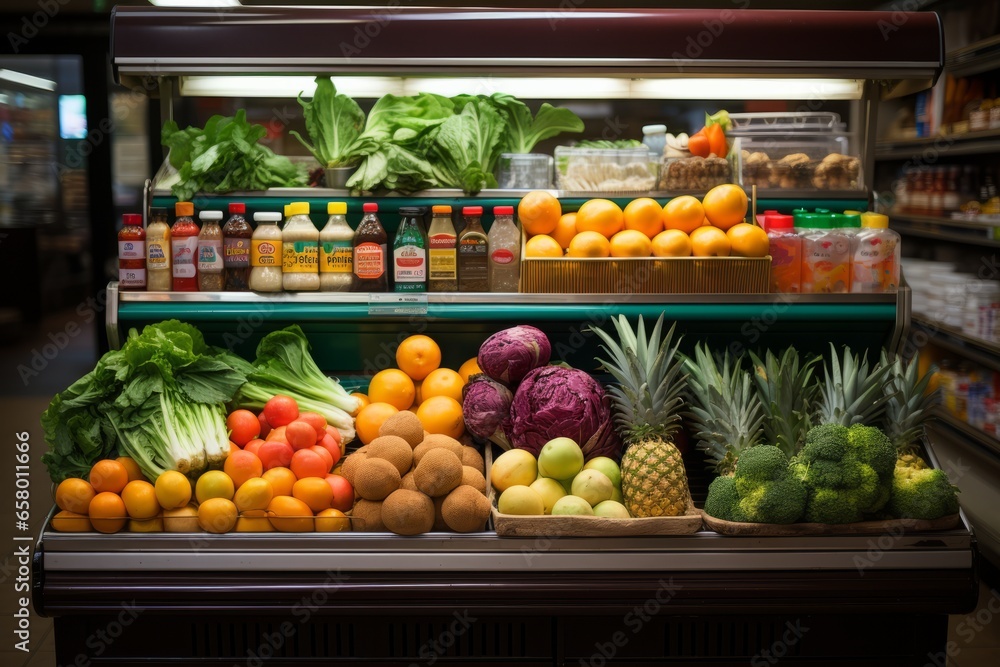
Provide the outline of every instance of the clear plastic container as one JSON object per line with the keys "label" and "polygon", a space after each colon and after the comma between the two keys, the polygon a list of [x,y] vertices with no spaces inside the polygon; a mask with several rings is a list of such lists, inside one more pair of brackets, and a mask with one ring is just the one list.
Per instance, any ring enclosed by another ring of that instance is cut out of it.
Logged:
{"label": "clear plastic container", "polygon": [[551,155],[531,153],[526,154],[502,153],[499,158],[497,165],[497,175],[498,187],[502,189],[551,189],[553,180],[553,159]]}
{"label": "clear plastic container", "polygon": [[514,206],[496,206],[494,210],[494,220],[488,235],[489,265],[489,287],[491,292],[517,292],[520,268],[520,241],[521,235],[517,225],[514,221]]}
{"label": "clear plastic container", "polygon": [[647,125],[642,127],[643,138],[642,142],[657,161],[662,157],[666,146],[666,135],[667,127],[663,124]]}
{"label": "clear plastic container", "polygon": [[651,160],[647,146],[625,149],[580,148],[559,146],[555,148],[555,157],[557,186],[562,190],[574,192],[590,192],[629,193],[650,191],[656,186],[659,166],[657,161]]}
{"label": "clear plastic container", "polygon": [[850,239],[840,231],[832,229],[832,225],[829,215],[820,213],[796,214],[794,223],[803,240],[803,251],[801,269],[801,293],[848,293],[851,288],[851,274],[850,269],[851,247]]}

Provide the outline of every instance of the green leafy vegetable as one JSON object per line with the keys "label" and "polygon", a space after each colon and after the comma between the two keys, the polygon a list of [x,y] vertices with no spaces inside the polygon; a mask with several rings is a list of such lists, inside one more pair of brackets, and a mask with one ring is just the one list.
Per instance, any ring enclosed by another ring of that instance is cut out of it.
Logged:
{"label": "green leafy vegetable", "polygon": [[539,142],[565,132],[583,132],[584,122],[569,109],[554,107],[547,103],[543,103],[533,120],[529,107],[511,95],[497,94],[492,96],[493,102],[504,115],[506,120],[505,138],[502,152],[517,153],[530,153]]}
{"label": "green leafy vegetable", "polygon": [[458,187],[468,194],[474,194],[485,188],[498,186],[493,171],[502,149],[501,142],[504,130],[504,119],[488,99],[480,99],[473,103],[466,104],[461,112],[445,120],[438,129],[431,152],[430,159],[435,175],[435,180],[443,187]]}
{"label": "green leafy vegetable", "polygon": [[365,116],[359,105],[350,96],[339,94],[329,76],[316,78],[316,90],[310,102],[305,102],[300,94],[297,100],[303,109],[305,123],[312,145],[304,140],[296,130],[288,133],[294,137],[325,167],[350,166],[357,162],[359,156],[351,150],[365,125]]}

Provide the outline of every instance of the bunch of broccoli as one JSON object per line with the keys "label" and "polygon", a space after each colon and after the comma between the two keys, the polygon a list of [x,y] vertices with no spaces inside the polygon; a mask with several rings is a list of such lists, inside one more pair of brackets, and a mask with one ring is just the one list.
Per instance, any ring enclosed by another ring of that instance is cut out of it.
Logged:
{"label": "bunch of broccoli", "polygon": [[800,519],[806,506],[807,490],[803,483],[793,476],[787,457],[779,447],[771,445],[757,445],[744,450],[737,461],[733,476],[720,476],[711,483],[704,508],[710,516],[729,521],[785,524],[794,523]]}

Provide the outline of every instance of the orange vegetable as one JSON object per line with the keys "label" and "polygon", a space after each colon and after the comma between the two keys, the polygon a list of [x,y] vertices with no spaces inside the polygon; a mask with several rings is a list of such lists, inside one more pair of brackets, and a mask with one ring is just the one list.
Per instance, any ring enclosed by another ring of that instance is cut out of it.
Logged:
{"label": "orange vegetable", "polygon": [[728,152],[726,138],[722,126],[718,124],[713,124],[706,127],[705,130],[709,143],[710,153],[714,153],[718,157],[725,157]]}
{"label": "orange vegetable", "polygon": [[688,144],[688,149],[692,155],[700,157],[707,158],[711,151],[710,141],[705,130],[708,128],[703,128],[699,132],[689,137]]}

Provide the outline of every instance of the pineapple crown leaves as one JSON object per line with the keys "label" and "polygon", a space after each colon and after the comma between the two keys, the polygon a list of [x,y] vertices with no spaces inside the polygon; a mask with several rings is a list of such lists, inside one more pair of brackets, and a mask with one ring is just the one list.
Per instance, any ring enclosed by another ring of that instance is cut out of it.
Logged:
{"label": "pineapple crown leaves", "polygon": [[933,367],[920,377],[918,364],[915,359],[906,364],[898,355],[891,363],[883,350],[880,363],[891,368],[885,384],[884,390],[889,399],[885,406],[885,418],[883,424],[883,430],[892,441],[901,455],[911,452],[922,433],[923,425],[930,415],[930,410],[935,402],[935,392],[928,393],[927,389],[934,373]]}
{"label": "pineapple crown leaves", "polygon": [[896,392],[886,387],[886,379],[892,369],[889,365],[877,364],[871,371],[865,354],[856,357],[845,345],[842,362],[831,342],[831,357],[829,366],[824,364],[825,377],[820,385],[820,398],[817,416],[819,424],[834,423],[849,426],[854,424],[877,425],[886,405]]}
{"label": "pineapple crown leaves", "polygon": [[820,358],[815,355],[800,355],[794,347],[790,346],[783,351],[780,357],[768,349],[763,360],[752,352],[748,353],[753,365],[757,391],[764,413],[763,429],[766,440],[780,448],[790,457],[796,454],[802,446],[805,436],[812,424],[812,417],[819,388],[813,381],[814,370]]}

